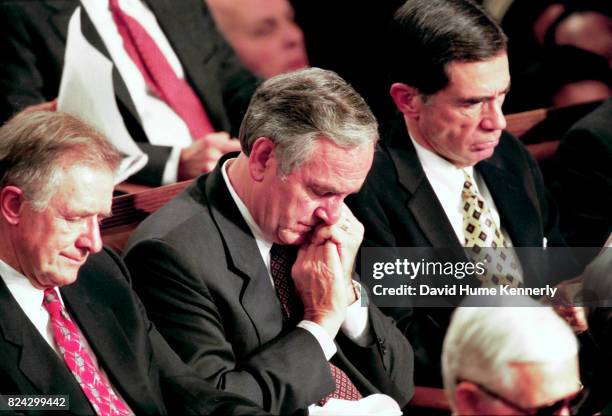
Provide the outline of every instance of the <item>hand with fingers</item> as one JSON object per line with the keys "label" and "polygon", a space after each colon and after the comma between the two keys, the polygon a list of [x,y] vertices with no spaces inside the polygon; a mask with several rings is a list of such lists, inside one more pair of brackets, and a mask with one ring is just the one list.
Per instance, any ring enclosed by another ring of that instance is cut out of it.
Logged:
{"label": "hand with fingers", "polygon": [[194,141],[190,146],[182,150],[180,157],[177,178],[180,181],[191,179],[203,173],[207,173],[213,169],[220,158],[227,153],[241,150],[239,141],[230,137],[228,133],[224,132],[217,132],[208,134],[202,138]]}
{"label": "hand with fingers", "polygon": [[317,323],[334,339],[346,315],[348,293],[344,278],[344,273],[336,245],[328,240],[322,244],[306,244],[299,249],[297,258],[292,269],[292,275],[297,293],[304,305],[304,319]]}
{"label": "hand with fingers", "polygon": [[350,304],[357,300],[353,285],[352,275],[354,270],[356,257],[362,241],[364,233],[364,227],[351,212],[347,205],[343,203],[339,219],[333,224],[322,224],[314,230],[311,240],[311,244],[322,244],[329,241],[336,246],[340,259],[343,271],[343,274],[349,295],[348,299]]}

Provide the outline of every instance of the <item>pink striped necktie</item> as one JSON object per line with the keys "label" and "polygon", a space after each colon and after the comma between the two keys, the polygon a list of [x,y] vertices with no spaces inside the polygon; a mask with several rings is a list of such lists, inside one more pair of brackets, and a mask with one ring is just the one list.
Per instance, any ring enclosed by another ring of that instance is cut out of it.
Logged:
{"label": "pink striped necktie", "polygon": [[147,85],[153,93],[167,104],[186,123],[193,139],[200,139],[205,135],[215,131],[200,100],[188,83],[177,76],[164,55],[152,38],[136,20],[123,12],[119,6],[119,0],[109,0],[109,7],[118,30],[123,40],[125,50],[139,69],[144,78]]}
{"label": "pink striped necktie", "polygon": [[[292,247],[285,246],[277,244],[273,244],[271,251],[270,269],[276,292],[280,302],[285,323],[295,326],[302,319],[303,313],[303,307],[299,298],[295,292],[295,288],[293,280],[291,276],[291,269],[296,256],[296,250]],[[334,391],[319,401],[318,405],[324,405],[328,400],[332,398],[348,400],[358,400],[362,398],[361,394],[345,372],[333,364],[328,362],[336,387]]]}
{"label": "pink striped necktie", "polygon": [[105,378],[100,374],[99,370],[93,363],[92,359],[84,346],[78,329],[63,307],[55,289],[44,289],[43,305],[49,313],[53,328],[54,339],[67,366],[76,379],[98,416],[129,415],[133,414],[127,405],[113,391]]}

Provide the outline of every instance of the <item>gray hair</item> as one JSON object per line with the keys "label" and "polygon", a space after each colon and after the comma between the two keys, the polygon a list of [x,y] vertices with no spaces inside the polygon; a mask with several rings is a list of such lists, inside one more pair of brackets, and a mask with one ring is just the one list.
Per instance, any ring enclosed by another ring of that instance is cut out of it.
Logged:
{"label": "gray hair", "polygon": [[517,363],[555,363],[577,356],[578,349],[576,339],[570,327],[555,313],[551,307],[541,306],[533,300],[528,298],[522,301],[535,306],[511,307],[458,307],[454,313],[443,344],[442,364],[444,384],[451,406],[455,409],[455,392],[458,381],[463,379],[489,386],[497,386],[501,389],[510,389],[516,382],[510,364]]}
{"label": "gray hair", "polygon": [[70,156],[71,162],[107,168],[114,174],[121,160],[121,155],[105,137],[92,127],[74,116],[60,112],[34,111],[36,112],[20,112],[0,128],[0,189],[10,185],[19,187],[23,191],[26,201],[36,210],[41,211],[57,189],[61,171],[60,160]]}
{"label": "gray hair", "polygon": [[376,120],[362,97],[348,84],[334,72],[316,68],[310,68],[273,77],[264,82],[257,90],[252,98],[240,128],[239,136],[243,152],[249,156],[254,142],[261,137],[269,138],[275,145],[275,156],[278,161],[279,176],[285,176],[311,158],[316,140],[325,138],[344,148],[352,148],[368,142],[375,143],[378,139],[378,128]]}

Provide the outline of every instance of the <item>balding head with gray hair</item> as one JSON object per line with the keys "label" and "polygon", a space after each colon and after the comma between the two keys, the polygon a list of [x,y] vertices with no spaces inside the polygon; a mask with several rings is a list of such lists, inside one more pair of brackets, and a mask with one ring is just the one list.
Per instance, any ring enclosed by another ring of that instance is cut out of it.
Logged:
{"label": "balding head with gray hair", "polygon": [[10,185],[18,186],[24,193],[25,198],[33,208],[41,210],[57,188],[59,175],[61,167],[60,159],[71,158],[71,162],[86,165],[106,168],[114,173],[121,160],[121,155],[107,139],[93,127],[74,116],[60,112],[35,111],[37,112],[23,112],[10,119],[0,130],[0,189]]}
{"label": "balding head with gray hair", "polygon": [[339,146],[347,149],[357,147],[366,142],[376,142],[378,138],[378,128],[376,120],[362,97],[348,84],[334,72],[316,68],[311,68],[273,77],[263,83],[254,94],[241,126],[239,136],[244,154],[249,155],[253,144],[259,137],[267,137],[275,143],[275,155],[279,162],[279,174],[284,176],[307,161],[311,156],[316,140],[324,137]]}
{"label": "balding head with gray hair", "polygon": [[[524,383],[516,369],[520,365],[553,365],[576,360],[578,349],[576,339],[570,327],[549,307],[543,306],[529,298],[513,299],[512,305],[518,300],[521,306],[475,307],[459,307],[454,313],[444,342],[442,360],[444,384],[452,408],[457,412],[456,388],[461,381],[468,381],[504,396],[502,392],[516,390],[517,385]],[[577,388],[579,384],[577,380],[570,380],[571,386]]]}

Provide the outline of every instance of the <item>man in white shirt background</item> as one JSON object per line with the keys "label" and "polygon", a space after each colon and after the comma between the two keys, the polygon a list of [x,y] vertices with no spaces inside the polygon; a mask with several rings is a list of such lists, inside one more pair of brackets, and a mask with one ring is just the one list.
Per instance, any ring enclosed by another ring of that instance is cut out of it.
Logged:
{"label": "man in white shirt background", "polygon": [[211,169],[222,154],[239,149],[238,143],[229,136],[235,135],[245,108],[256,83],[254,76],[241,66],[237,57],[218,32],[204,2],[198,0],[177,2],[162,0],[118,0],[116,9],[138,23],[152,40],[178,80],[184,82],[195,102],[202,110],[197,114],[209,127],[204,130],[192,128],[178,110],[149,85],[146,76],[130,54],[108,1],[49,0],[32,2],[8,1],[0,4],[0,13],[4,42],[0,49],[0,55],[4,64],[0,72],[1,116],[4,121],[17,111],[32,105],[51,101],[57,97],[62,69],[68,20],[77,6],[81,6],[81,26],[84,38],[114,63],[113,77],[117,104],[130,134],[149,158],[148,164],[131,180],[153,186],[192,178]]}

